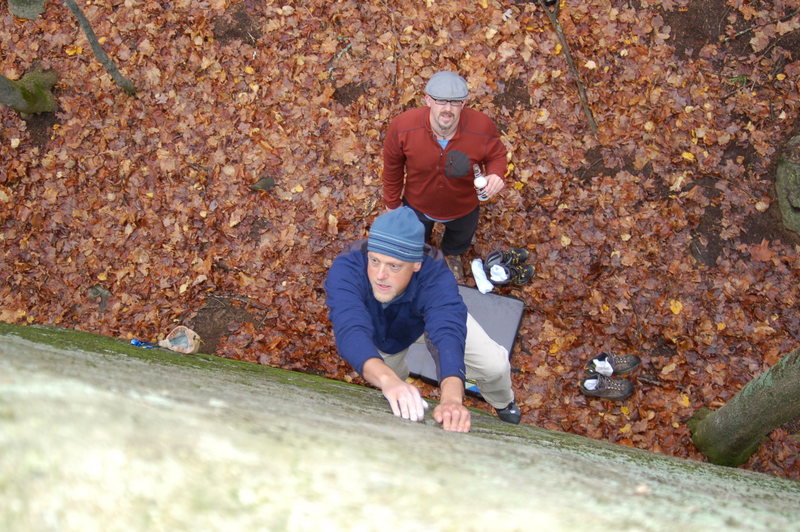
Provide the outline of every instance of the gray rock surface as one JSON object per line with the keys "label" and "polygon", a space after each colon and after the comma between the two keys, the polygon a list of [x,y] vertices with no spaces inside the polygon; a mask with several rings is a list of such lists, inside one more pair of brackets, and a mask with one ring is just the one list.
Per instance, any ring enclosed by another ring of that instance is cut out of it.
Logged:
{"label": "gray rock surface", "polygon": [[800,530],[800,483],[761,474],[682,460],[534,427],[508,425],[482,412],[475,412],[471,434],[448,434],[429,418],[423,423],[404,422],[392,416],[379,391],[326,379],[203,355],[181,355],[160,349],[144,350],[121,341],[78,332],[40,327],[15,327],[0,325],[0,531],[258,530],[271,531],[382,530],[473,531],[550,530]]}

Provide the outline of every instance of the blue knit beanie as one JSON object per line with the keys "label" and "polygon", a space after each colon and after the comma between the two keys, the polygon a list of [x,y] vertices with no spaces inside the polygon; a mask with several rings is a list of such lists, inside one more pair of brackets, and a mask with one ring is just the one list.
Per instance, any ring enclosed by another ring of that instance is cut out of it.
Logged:
{"label": "blue knit beanie", "polygon": [[421,262],[423,258],[424,234],[424,227],[413,210],[405,205],[381,215],[373,222],[369,233],[367,249],[373,252],[384,254],[408,262]]}

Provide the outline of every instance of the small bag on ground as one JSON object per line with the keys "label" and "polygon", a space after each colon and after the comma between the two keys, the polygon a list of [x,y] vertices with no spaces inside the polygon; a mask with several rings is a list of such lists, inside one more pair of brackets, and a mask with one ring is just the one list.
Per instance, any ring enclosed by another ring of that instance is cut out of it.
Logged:
{"label": "small bag on ground", "polygon": [[182,353],[196,353],[200,350],[201,339],[199,335],[194,331],[184,326],[178,326],[169,333],[165,339],[158,342],[158,346]]}

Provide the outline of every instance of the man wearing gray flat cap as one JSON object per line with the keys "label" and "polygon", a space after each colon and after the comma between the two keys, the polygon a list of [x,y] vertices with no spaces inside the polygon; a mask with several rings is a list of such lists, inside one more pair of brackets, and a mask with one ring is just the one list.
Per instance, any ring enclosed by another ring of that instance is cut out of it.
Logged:
{"label": "man wearing gray flat cap", "polygon": [[444,231],[439,247],[445,255],[448,265],[460,283],[464,281],[464,271],[461,255],[470,248],[478,223],[480,211],[479,202],[474,185],[473,165],[478,165],[486,176],[488,182],[484,190],[489,198],[504,189],[503,177],[506,167],[506,149],[500,138],[495,124],[485,113],[465,107],[469,93],[466,80],[455,72],[439,71],[430,78],[425,87],[425,106],[405,111],[393,119],[387,131],[383,148],[383,199],[388,209],[392,210],[404,204],[412,208],[425,226],[425,239],[429,240],[435,223],[443,223]]}

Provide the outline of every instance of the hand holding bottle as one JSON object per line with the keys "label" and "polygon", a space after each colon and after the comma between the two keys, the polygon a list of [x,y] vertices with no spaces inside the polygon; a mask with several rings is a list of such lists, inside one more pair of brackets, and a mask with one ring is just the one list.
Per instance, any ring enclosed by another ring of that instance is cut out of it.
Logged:
{"label": "hand holding bottle", "polygon": [[504,182],[501,177],[495,174],[485,175],[478,164],[473,164],[474,181],[474,185],[480,201],[486,201],[504,188]]}

